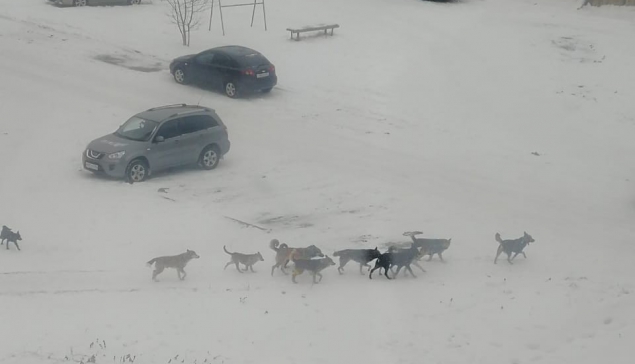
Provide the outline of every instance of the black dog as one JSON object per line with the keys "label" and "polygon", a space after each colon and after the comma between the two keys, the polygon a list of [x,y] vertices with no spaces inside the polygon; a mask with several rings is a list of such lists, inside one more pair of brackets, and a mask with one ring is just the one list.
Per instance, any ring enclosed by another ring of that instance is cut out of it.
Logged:
{"label": "black dog", "polygon": [[11,242],[13,242],[18,250],[21,250],[17,242],[22,240],[21,236],[19,231],[15,232],[13,232],[10,230],[8,230],[3,238],[4,240],[5,238],[7,242],[6,245],[6,249],[9,250],[9,246]]}
{"label": "black dog", "polygon": [[[512,261],[518,254],[522,254],[526,259],[527,257],[523,250],[529,243],[535,242],[532,236],[525,232],[521,238],[511,240],[502,240],[500,234],[498,233],[495,234],[495,239],[499,244],[494,262],[495,265],[500,254],[504,252],[507,256],[507,261],[511,264],[513,264]],[[513,258],[511,255],[513,252]]]}
{"label": "black dog", "polygon": [[341,275],[344,270],[344,266],[350,261],[352,260],[360,264],[360,274],[363,274],[362,268],[367,266],[370,271],[371,267],[368,263],[373,260],[378,258],[381,254],[377,248],[373,249],[348,249],[337,251],[332,255],[338,257],[339,257],[339,264],[338,271]]}
{"label": "black dog", "polygon": [[394,277],[396,277],[401,269],[405,267],[409,271],[412,276],[416,278],[410,266],[419,256],[420,253],[418,248],[414,245],[407,249],[397,251],[392,247],[385,253],[381,254],[379,258],[377,258],[374,268],[370,271],[369,278],[372,279],[372,273],[376,270],[382,268],[384,269],[384,274],[386,278],[391,279],[388,275],[388,272],[392,266],[396,266],[397,270]]}

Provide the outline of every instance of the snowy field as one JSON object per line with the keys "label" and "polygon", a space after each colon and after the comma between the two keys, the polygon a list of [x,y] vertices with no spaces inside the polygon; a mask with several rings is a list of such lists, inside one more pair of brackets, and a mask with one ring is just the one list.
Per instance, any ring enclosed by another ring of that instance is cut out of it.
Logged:
{"label": "snowy field", "polygon": [[[0,249],[0,363],[274,363],[278,364],[349,363],[577,363],[628,363],[635,336],[635,141],[635,42],[635,8],[578,8],[582,0],[471,0],[450,4],[405,0],[267,0],[267,32],[263,29],[262,13],[258,9],[252,29],[250,7],[224,9],[225,37],[216,14],[210,32],[206,13],[188,48],[183,47],[164,0],[144,0],[141,6],[58,8],[43,0],[0,0],[0,54],[2,115],[0,119],[0,224],[21,231],[21,251]],[[132,185],[93,176],[81,168],[81,154],[89,141],[115,130],[128,117],[149,107],[184,102],[214,107],[228,126],[233,148],[215,171],[184,169]],[[316,245],[329,255],[342,248],[385,248],[388,242],[408,241],[402,232],[421,229],[428,237],[453,238],[443,264],[436,258],[423,264],[428,272],[391,281],[359,275],[353,262],[341,277],[334,267],[326,270],[321,284],[313,285],[305,272],[294,285],[289,276],[268,274],[275,254],[267,245],[273,237],[292,246]],[[228,43],[257,48],[275,64],[280,82],[270,94],[235,100],[215,92],[176,84],[166,68],[172,58]],[[187,265],[188,278],[182,282],[168,269],[154,283],[145,262],[156,256],[178,254],[192,248],[202,257]],[[520,237],[525,230],[537,240],[512,266],[503,259],[493,265],[496,232],[509,239]],[[228,259],[221,246],[233,251],[264,254],[252,274],[223,268]],[[323,22],[340,23],[333,37],[307,35],[299,42],[291,41],[285,28]],[[266,229],[245,227],[234,218]]]}

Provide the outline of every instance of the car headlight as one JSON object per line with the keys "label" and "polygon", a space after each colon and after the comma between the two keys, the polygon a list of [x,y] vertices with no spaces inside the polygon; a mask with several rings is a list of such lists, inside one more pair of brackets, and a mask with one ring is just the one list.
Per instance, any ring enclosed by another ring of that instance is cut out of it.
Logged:
{"label": "car headlight", "polygon": [[120,151],[118,152],[109,154],[108,157],[110,159],[120,159],[125,155],[125,151]]}

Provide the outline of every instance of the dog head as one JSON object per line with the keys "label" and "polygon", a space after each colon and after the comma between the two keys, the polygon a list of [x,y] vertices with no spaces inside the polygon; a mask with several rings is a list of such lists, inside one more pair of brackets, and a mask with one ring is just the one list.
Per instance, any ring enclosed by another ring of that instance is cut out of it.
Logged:
{"label": "dog head", "polygon": [[378,258],[381,254],[381,253],[376,246],[373,250],[370,250],[369,258],[373,259]]}
{"label": "dog head", "polygon": [[19,231],[17,231],[14,236],[17,241],[21,241],[22,239]]}
{"label": "dog head", "polygon": [[258,257],[259,261],[264,261],[264,259],[259,251],[258,253],[257,251],[256,257]]}
{"label": "dog head", "polygon": [[443,243],[444,250],[445,249],[447,249],[451,244],[451,240],[453,239],[449,238],[451,239],[445,239]]}
{"label": "dog head", "polygon": [[186,251],[187,256],[191,259],[200,258],[200,257],[195,251],[187,249],[189,250]]}
{"label": "dog head", "polygon": [[528,244],[534,242],[536,242],[535,241],[532,236],[525,232],[523,237],[524,241]]}
{"label": "dog head", "polygon": [[324,257],[324,255],[318,247],[314,245],[312,245],[308,247],[307,246],[306,251],[308,256],[311,257]]}
{"label": "dog head", "polygon": [[321,259],[323,265],[325,266],[329,266],[336,265],[336,263],[328,256],[323,256],[325,257]]}

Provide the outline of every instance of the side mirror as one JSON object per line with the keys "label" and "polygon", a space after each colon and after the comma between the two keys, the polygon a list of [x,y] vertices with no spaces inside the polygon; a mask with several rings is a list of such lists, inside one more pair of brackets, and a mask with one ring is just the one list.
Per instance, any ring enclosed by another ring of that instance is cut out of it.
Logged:
{"label": "side mirror", "polygon": [[156,138],[155,136],[154,142],[156,143],[160,143],[165,141],[165,138],[162,136],[157,136]]}

